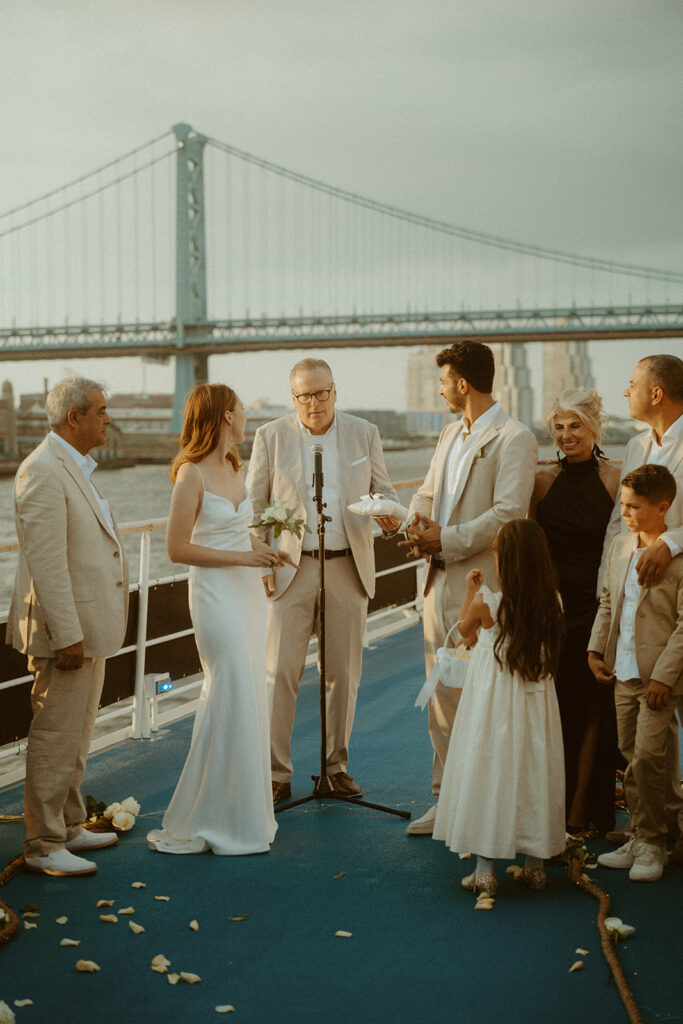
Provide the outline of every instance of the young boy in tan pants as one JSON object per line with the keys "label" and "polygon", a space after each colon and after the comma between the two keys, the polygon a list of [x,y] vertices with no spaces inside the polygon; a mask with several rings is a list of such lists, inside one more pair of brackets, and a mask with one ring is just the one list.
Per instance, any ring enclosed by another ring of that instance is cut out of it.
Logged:
{"label": "young boy in tan pants", "polygon": [[628,764],[623,785],[635,833],[620,849],[598,856],[598,863],[606,867],[630,869],[629,878],[635,881],[658,881],[661,877],[666,857],[667,831],[664,810],[667,734],[676,706],[675,696],[683,692],[683,553],[673,558],[656,584],[640,588],[635,567],[643,549],[652,545],[666,529],[665,516],[676,494],[676,481],[664,465],[644,465],[625,476],[621,486],[621,514],[630,532],[616,536],[609,550],[606,575],[589,644],[588,663],[598,683],[614,685],[619,745]]}

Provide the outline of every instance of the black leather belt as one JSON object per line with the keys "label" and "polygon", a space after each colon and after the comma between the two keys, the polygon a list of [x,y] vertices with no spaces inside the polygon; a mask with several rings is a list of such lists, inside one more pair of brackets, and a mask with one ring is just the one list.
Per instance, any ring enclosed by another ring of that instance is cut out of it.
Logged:
{"label": "black leather belt", "polygon": [[436,569],[442,571],[446,571],[446,565],[445,561],[441,558],[436,556],[432,556],[430,565]]}
{"label": "black leather belt", "polygon": [[[325,550],[325,559],[327,560],[340,557],[345,557],[351,554],[351,548],[345,548],[347,549]],[[308,557],[319,558],[319,553],[318,549],[312,550],[303,550],[302,548],[301,554]]]}

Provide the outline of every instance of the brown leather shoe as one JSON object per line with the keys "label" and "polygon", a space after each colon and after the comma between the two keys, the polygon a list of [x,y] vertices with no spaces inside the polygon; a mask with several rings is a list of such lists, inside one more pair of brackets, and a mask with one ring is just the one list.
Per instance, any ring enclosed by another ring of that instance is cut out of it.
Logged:
{"label": "brown leather shoe", "polygon": [[273,804],[275,804],[291,797],[291,785],[289,781],[276,781],[272,780],[272,788]]}
{"label": "brown leather shoe", "polygon": [[360,786],[354,782],[353,777],[343,771],[330,776],[330,780],[334,791],[346,796],[355,797],[362,797],[362,790]]}
{"label": "brown leather shoe", "polygon": [[620,846],[628,842],[633,837],[635,830],[630,826],[625,828],[609,831],[605,833],[605,838],[609,843]]}

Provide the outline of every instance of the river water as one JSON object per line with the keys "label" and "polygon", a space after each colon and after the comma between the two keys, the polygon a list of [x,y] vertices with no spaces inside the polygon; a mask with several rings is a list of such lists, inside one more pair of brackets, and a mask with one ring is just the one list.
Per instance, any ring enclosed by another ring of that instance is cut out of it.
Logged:
{"label": "river water", "polygon": [[[142,465],[133,468],[96,470],[97,487],[107,499],[119,524],[167,516],[172,486],[166,465]],[[391,479],[396,482],[416,479],[424,476],[434,449],[430,446],[425,448],[386,452],[386,463]],[[0,541],[15,539],[12,505],[13,477],[0,477]],[[164,534],[160,531],[152,534],[151,547],[151,575],[158,578],[180,572],[181,568],[172,564],[166,555]],[[9,606],[16,563],[16,553],[0,553],[0,613]],[[139,535],[133,535],[123,538],[130,562],[132,580],[137,578],[139,558]],[[609,458],[620,459],[623,454],[623,446],[607,446]],[[540,459],[551,459],[554,453],[549,447],[541,449]],[[400,496],[406,505],[412,490],[406,490]]]}

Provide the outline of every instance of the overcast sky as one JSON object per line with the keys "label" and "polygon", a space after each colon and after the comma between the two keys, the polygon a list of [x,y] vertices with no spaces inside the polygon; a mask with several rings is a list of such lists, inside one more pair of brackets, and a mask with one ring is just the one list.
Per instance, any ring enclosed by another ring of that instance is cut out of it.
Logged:
{"label": "overcast sky", "polygon": [[[460,225],[545,246],[683,271],[683,219],[681,101],[683,94],[683,5],[677,0],[211,0],[63,0],[57,5],[38,0],[0,0],[3,44],[2,77],[4,142],[0,184],[0,211],[64,183],[185,121],[200,131],[334,185]],[[330,353],[344,406],[403,405],[406,351],[357,352]],[[211,377],[233,383],[246,401],[262,395],[285,401],[287,370],[296,353],[211,358]],[[592,344],[595,372],[610,411],[626,413],[620,394],[636,359],[645,351],[683,351],[681,341]],[[113,390],[140,389],[144,375],[138,360],[91,360],[68,367],[104,379]],[[4,363],[0,373],[22,391],[38,388],[44,376],[60,377],[65,363]],[[145,375],[149,390],[171,390],[172,371],[154,368]],[[529,349],[535,385],[539,383],[538,347]]]}

